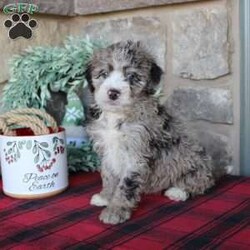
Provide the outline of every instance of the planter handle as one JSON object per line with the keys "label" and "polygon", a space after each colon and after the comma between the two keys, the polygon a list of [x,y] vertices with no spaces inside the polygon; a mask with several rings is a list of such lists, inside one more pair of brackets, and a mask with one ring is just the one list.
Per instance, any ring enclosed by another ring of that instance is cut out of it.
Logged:
{"label": "planter handle", "polygon": [[44,111],[38,109],[32,108],[24,108],[22,109],[18,109],[10,111],[4,114],[0,115],[0,132],[1,132],[5,135],[11,136],[15,136],[16,135],[14,131],[13,130],[13,126],[18,126],[30,128],[33,131],[34,135],[40,135],[49,134],[50,132],[48,126],[49,125],[53,131],[54,133],[58,132],[58,127],[56,122],[53,117],[52,117]]}

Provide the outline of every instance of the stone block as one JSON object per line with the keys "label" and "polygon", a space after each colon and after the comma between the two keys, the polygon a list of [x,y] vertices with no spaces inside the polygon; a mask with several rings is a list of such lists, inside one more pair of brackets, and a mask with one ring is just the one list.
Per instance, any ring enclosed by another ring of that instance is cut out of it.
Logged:
{"label": "stone block", "polygon": [[[45,0],[47,1],[41,0],[32,1],[28,0],[23,0],[18,2],[21,3],[31,3],[36,4],[39,8],[38,12],[41,13],[51,14],[64,15],[70,16],[75,15],[74,12],[74,1],[54,0]],[[8,0],[2,0],[0,4],[0,9],[1,9],[8,4],[12,4],[19,1]]]}
{"label": "stone block", "polygon": [[[143,0],[145,1],[137,0],[104,0],[106,1],[100,0],[67,0],[69,1],[61,0],[39,0],[33,1],[27,0],[23,0],[18,2],[27,3],[34,3],[39,6],[39,13],[53,14],[60,15],[72,16],[77,15],[85,15],[110,12],[135,9],[149,7],[166,5],[180,3],[185,3],[189,2],[202,1],[200,0]],[[12,4],[16,1],[10,0],[4,0],[0,2],[0,9],[2,9],[6,4]]]}
{"label": "stone block", "polygon": [[183,11],[176,11],[172,18],[173,46],[173,73],[179,77],[197,80],[204,79],[214,79],[225,75],[229,73],[229,52],[228,29],[228,16],[226,8],[221,7],[210,9],[190,9]]}
{"label": "stone block", "polygon": [[129,19],[125,19],[111,20],[103,22],[93,22],[89,24],[84,28],[83,33],[87,36],[93,39],[99,39],[105,41],[110,44],[120,41],[128,40],[141,41],[145,44],[146,48],[156,57],[158,63],[164,68],[165,63],[166,45],[166,31],[159,19],[151,17],[136,17]]}
{"label": "stone block", "polygon": [[199,0],[143,0],[145,1],[137,0],[132,0],[134,1],[128,0],[104,0],[106,1],[100,0],[76,0],[75,3],[75,14],[80,15],[92,14],[97,13],[104,13],[116,11],[135,9],[149,7],[156,6],[160,6],[172,4],[181,3],[194,2]]}
{"label": "stone block", "polygon": [[172,113],[183,118],[183,119],[191,121],[196,120],[204,120],[209,121],[213,123],[233,124],[233,104],[232,100],[231,91],[227,89],[218,88],[198,87],[184,87],[175,89],[171,96],[167,101],[167,105]]}
{"label": "stone block", "polygon": [[205,148],[207,153],[212,157],[213,163],[216,168],[220,168],[232,165],[233,153],[229,138],[227,136],[210,131],[204,128],[196,128],[196,132],[198,137],[198,140],[203,147]]}
{"label": "stone block", "polygon": [[0,114],[4,112],[2,105],[2,97],[3,91],[5,84],[4,83],[0,83]]}

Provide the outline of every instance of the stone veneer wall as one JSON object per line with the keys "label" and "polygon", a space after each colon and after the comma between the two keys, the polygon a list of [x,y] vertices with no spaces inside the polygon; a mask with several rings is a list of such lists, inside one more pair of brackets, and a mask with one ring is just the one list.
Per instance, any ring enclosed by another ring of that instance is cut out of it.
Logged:
{"label": "stone veneer wall", "polygon": [[[8,39],[6,28],[0,25],[0,90],[8,78],[8,59],[14,54],[19,53],[28,46],[39,45],[56,45],[61,43],[67,35],[80,35],[104,39],[112,43],[123,39],[142,40],[155,55],[165,72],[163,83],[164,95],[163,99],[174,113],[184,118],[196,131],[202,144],[208,149],[218,164],[224,164],[230,162],[237,167],[235,173],[239,172],[239,147],[240,107],[239,34],[238,11],[239,0],[214,0],[206,1],[184,0],[141,0],[129,1],[125,0],[109,1],[94,0],[56,1],[37,1],[41,7],[40,12],[54,15],[39,14],[35,16],[39,25],[35,32],[34,37],[30,40],[19,39],[14,41]],[[8,17],[0,13],[0,24]],[[4,1],[1,7],[9,1]]]}

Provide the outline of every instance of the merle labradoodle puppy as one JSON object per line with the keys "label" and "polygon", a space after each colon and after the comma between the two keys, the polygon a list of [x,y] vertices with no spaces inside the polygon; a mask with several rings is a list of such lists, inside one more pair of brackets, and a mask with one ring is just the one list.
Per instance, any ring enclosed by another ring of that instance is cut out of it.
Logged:
{"label": "merle labradoodle puppy", "polygon": [[105,223],[114,224],[121,223],[129,219],[132,211],[138,204],[143,193],[150,193],[165,190],[165,196],[176,201],[184,201],[190,196],[202,194],[215,183],[215,175],[210,157],[206,155],[205,150],[193,140],[178,121],[169,115],[165,107],[161,106],[153,95],[155,88],[159,83],[163,72],[152,57],[139,42],[126,41],[114,44],[105,49],[97,51],[90,62],[86,73],[86,77],[94,97],[97,109],[88,127],[88,131],[93,141],[94,146],[102,160],[101,171],[103,186],[102,191],[92,197],[91,204],[98,206],[105,206],[100,215],[100,220]]}

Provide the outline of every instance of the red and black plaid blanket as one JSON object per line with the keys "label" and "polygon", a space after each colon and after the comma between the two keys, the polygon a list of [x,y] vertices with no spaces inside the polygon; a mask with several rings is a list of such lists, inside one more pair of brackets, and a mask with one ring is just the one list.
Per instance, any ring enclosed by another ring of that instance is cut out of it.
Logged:
{"label": "red and black plaid blanket", "polygon": [[46,199],[36,200],[16,200],[0,194],[0,249],[30,250],[45,249],[51,250],[60,249],[74,249],[93,250],[97,249],[142,250],[177,249],[193,250],[202,249],[220,249],[231,250],[250,249],[250,178],[238,177],[227,177],[205,195],[185,202],[173,202],[159,195],[149,195],[144,197],[139,207],[130,221],[117,226],[103,225],[98,219],[101,208],[90,206],[89,202],[92,195],[100,190],[101,182],[98,174],[88,173],[90,174],[79,174],[71,176],[70,181],[71,185],[69,189],[60,195]]}

